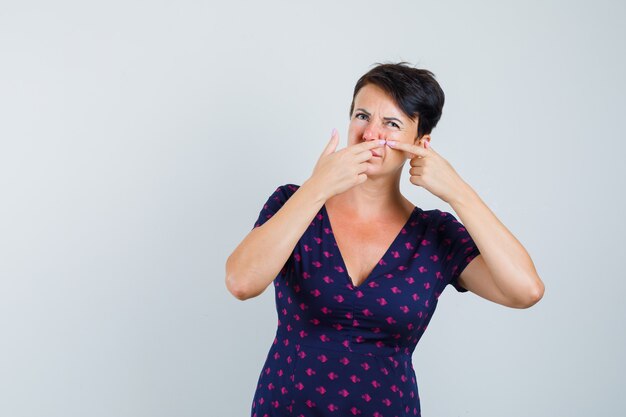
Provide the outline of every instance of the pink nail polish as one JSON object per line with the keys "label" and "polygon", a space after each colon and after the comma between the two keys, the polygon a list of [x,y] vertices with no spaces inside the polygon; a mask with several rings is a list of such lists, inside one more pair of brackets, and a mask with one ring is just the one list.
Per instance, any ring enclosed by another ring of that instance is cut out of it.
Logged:
{"label": "pink nail polish", "polygon": [[395,146],[396,142],[394,141],[389,141],[388,139],[387,144],[391,147]]}

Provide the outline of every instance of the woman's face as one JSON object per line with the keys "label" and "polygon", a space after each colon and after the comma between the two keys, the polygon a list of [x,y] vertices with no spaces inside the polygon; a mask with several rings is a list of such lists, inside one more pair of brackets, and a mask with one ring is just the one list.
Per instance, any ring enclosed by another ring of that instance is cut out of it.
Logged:
{"label": "woman's face", "polygon": [[[348,137],[348,146],[360,143],[366,140],[375,140],[382,139],[415,144],[417,135],[418,118],[414,121],[410,120],[395,103],[393,99],[381,88],[373,84],[367,84],[360,89],[354,99],[354,107],[349,126]],[[369,173],[379,165],[393,169],[403,166],[406,159],[410,157],[408,153],[391,148],[387,146],[373,149],[380,157],[373,156],[368,162],[373,166],[368,168]],[[430,139],[429,135],[424,135],[423,139]]]}

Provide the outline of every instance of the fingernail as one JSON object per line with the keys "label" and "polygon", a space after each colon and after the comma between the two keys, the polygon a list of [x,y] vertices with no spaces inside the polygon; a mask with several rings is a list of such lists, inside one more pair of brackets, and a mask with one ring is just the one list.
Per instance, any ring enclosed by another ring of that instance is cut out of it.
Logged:
{"label": "fingernail", "polygon": [[396,142],[392,140],[393,141],[387,141],[386,143],[391,147],[395,146]]}
{"label": "fingernail", "polygon": [[331,136],[334,136],[336,134],[337,130],[338,129],[334,128],[333,129],[331,133]]}
{"label": "fingernail", "polygon": [[383,139],[382,139],[377,142],[381,145],[383,145],[387,142]]}
{"label": "fingernail", "polygon": [[428,148],[430,147],[428,146],[430,146],[428,141],[425,142],[425,147]]}

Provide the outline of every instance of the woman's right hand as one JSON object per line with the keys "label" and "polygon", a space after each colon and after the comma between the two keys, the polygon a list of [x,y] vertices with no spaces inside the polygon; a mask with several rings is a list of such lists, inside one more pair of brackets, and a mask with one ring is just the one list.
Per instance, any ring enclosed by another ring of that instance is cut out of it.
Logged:
{"label": "woman's right hand", "polygon": [[308,181],[316,184],[324,194],[326,199],[343,192],[356,185],[362,183],[367,180],[367,175],[364,173],[367,168],[367,161],[374,156],[370,150],[384,146],[384,139],[382,143],[377,140],[370,140],[353,145],[348,146],[336,152],[335,151],[339,142],[339,134],[335,129],[329,142],[323,151],[314,168],[312,175]]}

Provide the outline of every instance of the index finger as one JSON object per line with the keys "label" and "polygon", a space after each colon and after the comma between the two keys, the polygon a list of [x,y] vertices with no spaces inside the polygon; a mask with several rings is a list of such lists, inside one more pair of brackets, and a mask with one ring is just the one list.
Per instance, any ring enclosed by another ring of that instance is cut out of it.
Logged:
{"label": "index finger", "polygon": [[379,140],[367,140],[363,142],[353,145],[351,146],[357,151],[362,151],[384,146],[386,142],[383,138]]}
{"label": "index finger", "polygon": [[397,141],[388,141],[387,144],[391,149],[395,149],[408,152],[416,156],[426,156],[428,151],[422,147],[409,143]]}

